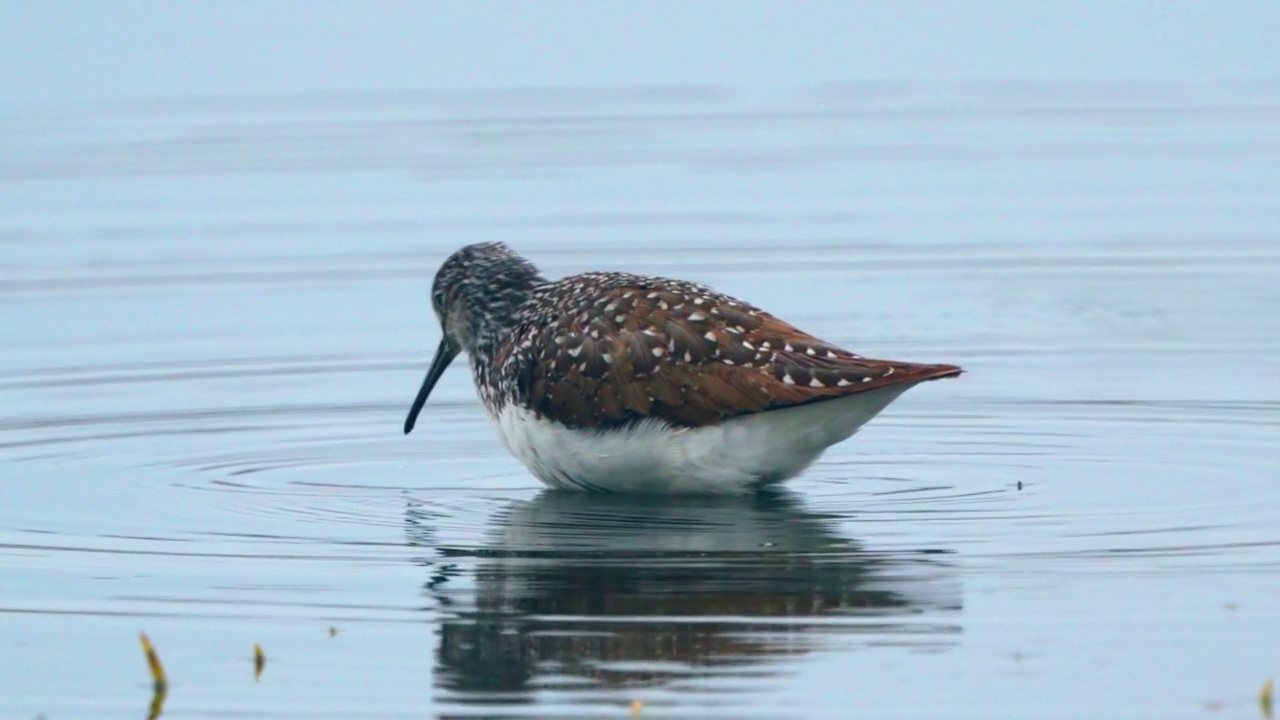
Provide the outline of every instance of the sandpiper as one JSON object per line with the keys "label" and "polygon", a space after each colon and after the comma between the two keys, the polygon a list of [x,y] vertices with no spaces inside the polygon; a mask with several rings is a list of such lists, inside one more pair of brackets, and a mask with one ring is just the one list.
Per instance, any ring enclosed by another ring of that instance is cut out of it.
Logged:
{"label": "sandpiper", "polygon": [[829,447],[848,438],[906,390],[920,382],[960,375],[959,366],[868,359],[827,343],[747,303],[690,282],[616,272],[592,272],[550,281],[502,242],[464,246],[445,261],[434,279],[431,302],[444,331],[442,340],[403,427],[409,433],[434,386],[456,355],[466,351],[480,398],[506,447],[541,481],[552,488],[612,492],[719,493],[748,491],[798,475]]}

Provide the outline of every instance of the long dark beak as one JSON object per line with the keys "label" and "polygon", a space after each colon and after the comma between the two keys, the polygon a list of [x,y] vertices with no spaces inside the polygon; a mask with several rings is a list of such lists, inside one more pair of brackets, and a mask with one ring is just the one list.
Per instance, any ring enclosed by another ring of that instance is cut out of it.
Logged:
{"label": "long dark beak", "polygon": [[434,387],[447,367],[460,352],[460,347],[453,343],[447,335],[441,341],[424,381],[410,409],[404,425],[404,434],[409,434],[414,427],[418,416]]}

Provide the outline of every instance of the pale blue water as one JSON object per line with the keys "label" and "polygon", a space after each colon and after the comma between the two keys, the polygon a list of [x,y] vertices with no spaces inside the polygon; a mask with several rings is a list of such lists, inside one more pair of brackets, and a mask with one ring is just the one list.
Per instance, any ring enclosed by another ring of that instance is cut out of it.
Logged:
{"label": "pale blue water", "polygon": [[[1280,133],[1280,63],[1265,34],[1280,16],[1274,4],[1182,5],[1131,2],[1081,9],[1055,4],[817,5],[734,12],[726,4],[623,11],[602,6],[378,5],[179,5],[17,4],[0,9],[0,269],[0,717],[145,717],[151,697],[137,632],[155,641],[172,682],[164,717],[627,717],[636,699],[644,717],[1260,717],[1257,690],[1280,671],[1280,493],[1275,482],[1280,401]],[[427,300],[431,274],[458,245],[505,239],[554,276],[599,267],[685,277],[749,299],[809,331],[868,355],[963,364],[965,377],[918,387],[778,495],[738,499],[639,500],[544,493],[493,437],[461,365],[448,373],[408,439],[399,428],[439,334]],[[261,680],[253,681],[253,643],[269,656]]]}

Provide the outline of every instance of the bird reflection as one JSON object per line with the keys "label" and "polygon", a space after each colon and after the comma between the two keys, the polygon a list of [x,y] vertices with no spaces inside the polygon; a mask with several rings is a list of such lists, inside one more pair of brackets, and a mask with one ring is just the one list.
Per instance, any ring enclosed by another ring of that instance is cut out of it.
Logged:
{"label": "bird reflection", "polygon": [[431,513],[410,504],[409,539],[436,552],[424,591],[444,613],[435,678],[440,688],[464,695],[481,694],[485,701],[527,702],[534,690],[653,685],[702,676],[747,674],[757,678],[770,662],[805,653],[843,633],[855,644],[950,647],[959,631],[960,589],[945,553],[925,551],[875,551],[836,534],[839,517],[808,512],[794,494],[782,492],[742,497],[632,497],[548,492],[528,501],[513,502],[492,518],[486,543],[480,548],[445,548],[436,544]]}

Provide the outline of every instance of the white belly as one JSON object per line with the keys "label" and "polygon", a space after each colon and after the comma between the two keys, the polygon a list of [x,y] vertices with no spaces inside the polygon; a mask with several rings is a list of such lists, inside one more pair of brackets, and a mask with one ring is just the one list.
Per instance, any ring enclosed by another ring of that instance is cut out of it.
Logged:
{"label": "white belly", "polygon": [[803,471],[830,446],[848,438],[911,386],[899,385],[792,408],[744,416],[703,428],[677,428],[660,421],[645,421],[624,429],[608,430],[571,429],[510,405],[492,418],[505,445],[539,480],[554,488],[610,492],[685,493],[739,493],[791,478]]}

